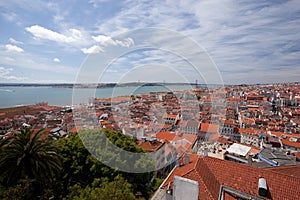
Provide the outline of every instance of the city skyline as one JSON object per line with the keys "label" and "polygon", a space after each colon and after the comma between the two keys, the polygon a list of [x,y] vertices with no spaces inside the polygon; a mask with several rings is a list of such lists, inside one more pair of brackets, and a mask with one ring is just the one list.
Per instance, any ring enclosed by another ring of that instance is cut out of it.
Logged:
{"label": "city skyline", "polygon": [[[84,2],[53,2],[37,1],[33,2],[21,1],[0,2],[0,24],[2,28],[0,35],[0,83],[22,82],[33,83],[73,83],[80,68],[89,55],[97,53],[101,56],[107,52],[105,48],[127,48],[136,45],[136,41],[129,37],[122,40],[118,39],[119,35],[133,30],[151,27],[170,30],[178,33],[195,41],[207,54],[218,69],[225,84],[277,83],[282,82],[299,82],[300,67],[299,54],[300,41],[299,30],[299,14],[300,9],[297,1],[259,1],[243,2],[225,1],[221,3],[217,1],[187,1],[175,3],[171,1],[163,2],[154,1],[148,2],[91,0]],[[184,72],[186,77],[192,75],[178,58],[160,51],[143,51],[135,52],[126,57],[118,58],[113,69],[109,71],[106,82],[119,82],[111,77],[122,76],[129,72],[134,74],[134,79],[125,80],[133,82],[144,79],[144,71],[151,72],[152,76],[161,81],[166,80],[168,83],[168,66],[178,67]],[[142,66],[143,70],[135,72],[131,71],[129,65]],[[182,44],[181,50],[191,51],[188,45]],[[149,82],[155,80],[150,78]]]}

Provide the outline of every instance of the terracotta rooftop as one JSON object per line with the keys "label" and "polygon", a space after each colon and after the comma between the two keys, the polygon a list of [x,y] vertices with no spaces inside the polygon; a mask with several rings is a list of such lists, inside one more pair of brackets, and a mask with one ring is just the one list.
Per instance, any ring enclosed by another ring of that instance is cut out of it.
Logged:
{"label": "terracotta rooftop", "polygon": [[164,141],[165,140],[172,141],[173,139],[176,135],[175,133],[171,133],[170,131],[165,131],[167,132],[158,132],[156,135],[156,137]]}
{"label": "terracotta rooftop", "polygon": [[137,145],[140,147],[144,150],[148,152],[153,152],[159,149],[164,143],[162,142],[156,141],[156,140],[152,142],[148,141],[139,141],[138,140]]}
{"label": "terracotta rooftop", "polygon": [[178,116],[175,114],[167,114],[167,112],[164,116],[164,118],[170,118],[174,119]]}
{"label": "terracotta rooftop", "polygon": [[265,168],[266,171],[271,171],[275,173],[278,173],[283,175],[292,176],[298,178],[300,178],[300,165],[293,165],[291,166],[284,166],[272,168],[273,167],[269,168]]}
{"label": "terracotta rooftop", "polygon": [[289,136],[285,139],[281,139],[282,144],[286,145],[291,147],[300,148],[300,143],[298,138],[294,138],[298,140],[294,142],[292,141],[291,140],[292,137]]}
{"label": "terracotta rooftop", "polygon": [[167,187],[169,183],[172,184],[173,184],[173,179],[174,175],[180,176],[183,177],[190,172],[196,168],[196,165],[199,159],[199,155],[195,154],[191,154],[190,156],[190,160],[189,164],[180,166],[181,167],[176,167],[171,173],[170,178],[165,182],[163,186],[166,187]]}
{"label": "terracotta rooftop", "polygon": [[200,131],[204,132],[208,132],[217,133],[219,132],[219,125],[217,124],[201,123],[200,127]]}
{"label": "terracotta rooftop", "polygon": [[198,162],[199,162],[199,155],[193,154],[191,154],[190,157],[190,163],[188,164],[177,167],[176,166],[170,174],[168,179],[164,182],[163,187],[166,188],[169,186],[171,189],[173,186],[173,179],[175,175],[187,178],[194,180],[197,180],[201,186],[201,189],[199,186],[199,199],[204,199],[213,200],[213,198],[211,194],[209,192],[201,177],[199,173],[195,170]]}
{"label": "terracotta rooftop", "polygon": [[70,130],[68,131],[71,133],[75,133],[81,130],[83,128],[81,127],[74,127]]}
{"label": "terracotta rooftop", "polygon": [[176,141],[184,139],[188,140],[191,144],[195,143],[195,142],[197,139],[197,135],[189,134],[183,134],[181,135],[175,135],[175,136],[172,141]]}
{"label": "terracotta rooftop", "polygon": [[234,125],[234,120],[232,119],[228,119],[226,120],[225,120],[224,124],[227,125]]}
{"label": "terracotta rooftop", "polygon": [[269,192],[267,199],[298,199],[299,195],[300,175],[300,166],[296,165],[284,167],[262,168],[258,168],[230,161],[209,157],[200,157],[196,155],[191,155],[191,161],[188,165],[176,167],[164,184],[164,188],[170,184],[172,187],[174,175],[180,176],[194,180],[199,182],[199,199],[218,199],[220,187],[222,185],[235,189],[250,195],[258,197],[258,178],[265,178],[266,180]]}
{"label": "terracotta rooftop", "polygon": [[259,134],[259,130],[258,130],[251,128],[239,128],[239,133],[242,134],[259,135],[257,134]]}

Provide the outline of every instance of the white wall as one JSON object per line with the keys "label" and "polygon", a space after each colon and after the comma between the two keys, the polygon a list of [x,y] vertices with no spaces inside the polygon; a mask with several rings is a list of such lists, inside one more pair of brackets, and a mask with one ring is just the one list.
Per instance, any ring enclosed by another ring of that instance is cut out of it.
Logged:
{"label": "white wall", "polygon": [[180,177],[178,176],[174,176],[173,196],[173,199],[176,200],[198,200],[199,186],[198,182],[196,181],[185,178]]}

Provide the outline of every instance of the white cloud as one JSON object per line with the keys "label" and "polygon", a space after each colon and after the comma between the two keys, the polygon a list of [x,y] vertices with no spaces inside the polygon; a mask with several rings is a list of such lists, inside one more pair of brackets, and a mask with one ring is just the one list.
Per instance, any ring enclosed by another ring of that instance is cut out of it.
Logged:
{"label": "white cloud", "polygon": [[17,46],[9,44],[7,44],[6,46],[5,44],[6,51],[9,52],[15,52],[20,53],[25,51],[21,48]]}
{"label": "white cloud", "polygon": [[56,62],[60,62],[60,59],[58,58],[54,58],[53,61]]}
{"label": "white cloud", "polygon": [[98,53],[103,52],[103,50],[100,46],[94,45],[89,48],[82,48],[81,51],[86,54]]}
{"label": "white cloud", "polygon": [[[300,20],[299,16],[300,8],[297,0],[286,1],[282,2],[276,1],[262,1],[256,0],[249,2],[242,2],[230,0],[226,0],[221,3],[217,0],[204,1],[188,0],[186,1],[180,1],[177,5],[172,1],[157,2],[157,1],[138,2],[134,1],[127,1],[125,7],[119,12],[109,19],[102,20],[98,17],[98,33],[108,33],[112,36],[121,31],[149,27],[165,28],[177,31],[195,40],[205,48],[214,61],[223,72],[232,72],[239,71],[241,67],[249,68],[256,72],[262,69],[266,77],[273,66],[278,67],[284,74],[289,70],[286,65],[294,69],[299,67],[299,59],[295,58],[300,55],[300,48],[299,27]],[[94,37],[99,42],[103,42],[112,43],[111,38],[104,36],[98,38]],[[183,43],[179,43],[181,48],[185,48],[188,52],[192,50]],[[290,76],[283,76],[287,81],[289,80]],[[255,82],[255,76],[249,78]],[[250,73],[242,72],[246,75]],[[231,82],[228,78],[226,81]]]}
{"label": "white cloud", "polygon": [[127,38],[122,41],[118,40],[115,40],[108,36],[103,35],[99,35],[97,36],[92,36],[92,39],[104,46],[112,45],[116,46],[117,45],[121,46],[126,47],[132,46],[134,43],[133,39],[131,38]]}
{"label": "white cloud", "polygon": [[13,70],[12,68],[8,68],[2,67],[0,65],[0,79],[10,80],[15,81],[23,81],[29,79],[25,77],[18,77],[11,75],[11,73]]}
{"label": "white cloud", "polygon": [[16,44],[15,45],[19,44],[23,44],[23,42],[15,40],[14,38],[9,38],[9,42],[12,44]]}
{"label": "white cloud", "polygon": [[67,43],[76,41],[71,37],[68,37],[64,35],[53,31],[45,28],[38,25],[33,25],[35,26],[28,27],[27,26],[26,31],[30,32],[32,34],[37,38],[52,40],[53,41]]}
{"label": "white cloud", "polygon": [[99,35],[97,36],[92,36],[93,40],[95,40],[95,41],[100,43],[102,45],[106,45],[110,44],[112,45],[116,45],[114,41],[113,41],[111,37],[103,35]]}
{"label": "white cloud", "polygon": [[[29,26],[25,29],[37,40],[32,43],[42,45],[45,40],[57,42],[62,46],[62,55],[70,56],[64,53],[80,51],[87,54],[92,53],[106,52],[106,48],[117,48],[141,44],[138,40],[128,35],[128,39],[119,39],[118,35],[130,30],[148,27],[163,28],[176,31],[190,37],[204,47],[222,72],[228,82],[236,82],[241,80],[234,73],[238,74],[246,80],[255,82],[255,73],[260,72],[266,76],[271,76],[272,68],[278,68],[284,78],[288,81],[291,76],[288,71],[299,67],[300,46],[299,27],[300,20],[299,15],[300,9],[298,0],[282,1],[268,1],[254,0],[249,2],[229,0],[220,1],[216,0],[203,1],[191,0],[180,1],[176,3],[169,0],[161,2],[157,0],[149,1],[138,1],[128,0],[123,2],[103,3],[108,0],[90,0],[86,2],[81,2],[76,6],[71,6],[67,3],[47,3],[40,1],[34,3],[13,0],[13,1],[0,1],[0,7],[7,8],[0,16],[13,23],[28,21],[42,10],[50,17],[42,21],[50,26],[45,27],[38,25]],[[59,69],[69,72],[72,67],[62,66],[52,62],[53,57],[47,58],[40,64],[40,56],[25,58],[26,53],[14,55],[15,62],[6,59],[11,56],[6,48],[2,53],[6,53],[0,60],[2,65],[30,68],[36,70],[40,67],[48,71],[54,70],[52,66],[56,64]],[[157,57],[142,57],[137,64],[160,63],[167,64],[165,56],[161,58]],[[180,41],[171,43],[181,50],[185,49],[193,57],[193,49]],[[56,50],[52,43],[45,41],[48,48],[44,48],[47,52]],[[8,42],[12,45],[23,47],[12,37]],[[19,36],[13,36],[29,45],[28,41]],[[78,7],[82,8],[81,13],[76,13]],[[31,60],[35,65],[21,60]],[[18,13],[24,13],[22,20]],[[114,70],[119,71],[123,65]],[[189,71],[184,67],[183,73]],[[145,42],[152,38],[144,38]],[[99,12],[99,8],[103,9],[103,12]],[[135,59],[128,59],[128,63]],[[254,73],[250,75],[249,70]],[[27,51],[32,48],[28,47]],[[250,76],[249,80],[246,76]]]}
{"label": "white cloud", "polygon": [[60,43],[75,43],[73,44],[84,43],[85,41],[85,39],[83,34],[80,30],[74,29],[69,29],[67,33],[68,34],[64,34],[53,31],[38,25],[34,25],[26,28],[24,29],[29,32],[36,38],[54,41]]}

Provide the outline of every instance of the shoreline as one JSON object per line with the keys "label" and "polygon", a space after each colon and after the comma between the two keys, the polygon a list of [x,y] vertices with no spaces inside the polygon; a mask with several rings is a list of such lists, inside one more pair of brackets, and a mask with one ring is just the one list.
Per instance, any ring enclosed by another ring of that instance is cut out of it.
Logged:
{"label": "shoreline", "polygon": [[[172,83],[156,82],[152,83],[144,82],[131,82],[129,83],[59,83],[57,84],[53,83],[49,84],[33,83],[0,83],[0,87],[44,87],[63,88],[101,88],[120,87],[140,86],[154,86],[173,85],[183,85],[181,86],[188,85],[193,85],[191,86],[197,85],[202,86],[206,86],[206,84],[186,83]],[[214,84],[207,84],[210,85],[216,85]]]}
{"label": "shoreline", "polygon": [[26,105],[22,106],[5,108],[0,108],[0,117],[3,118],[11,118],[12,116],[19,115],[30,115],[35,114],[38,112],[43,111],[58,110],[63,108],[65,108],[60,106],[44,105]]}
{"label": "shoreline", "polygon": [[[0,88],[3,87],[43,87],[64,88],[101,88],[120,87],[141,86],[154,86],[175,85],[180,85],[184,86],[187,85],[205,87],[214,86],[221,86],[220,84],[208,83],[184,83],[176,82],[172,83],[164,82],[129,82],[127,83],[0,83]],[[300,82],[275,82],[271,83],[245,83],[229,84],[225,84],[224,82],[223,86],[236,86],[267,85],[281,85],[296,84],[300,84]]]}
{"label": "shoreline", "polygon": [[[46,86],[42,87],[18,86],[4,87],[0,88],[0,92],[1,96],[0,101],[0,108],[9,108],[21,106],[27,106],[34,105],[40,102],[46,102],[50,105],[61,106],[72,105],[73,96],[74,90],[75,90],[83,95],[88,95],[84,101],[84,103],[88,103],[88,98],[110,98],[116,95],[115,90],[119,92],[118,96],[144,94],[148,94],[152,92],[162,91],[171,91],[184,90],[188,89],[188,85],[176,85],[164,86],[154,85],[152,86],[148,85],[138,86],[139,91],[133,86],[116,87],[96,88],[74,88],[52,87]],[[90,90],[95,90],[95,93],[91,92]],[[189,86],[190,88],[194,88],[194,86]],[[10,92],[6,91],[10,89]]]}

